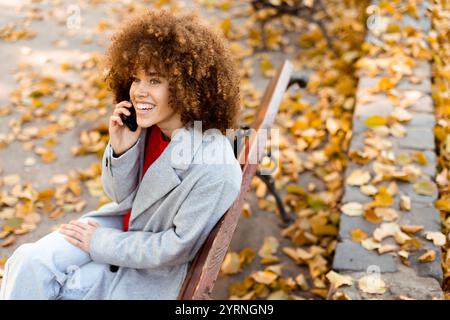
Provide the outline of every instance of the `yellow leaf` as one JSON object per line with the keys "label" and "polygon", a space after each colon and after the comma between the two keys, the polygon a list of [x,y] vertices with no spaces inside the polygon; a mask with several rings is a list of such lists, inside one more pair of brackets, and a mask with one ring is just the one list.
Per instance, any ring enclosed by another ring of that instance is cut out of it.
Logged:
{"label": "yellow leaf", "polygon": [[435,202],[436,207],[440,210],[448,212],[450,212],[450,199],[446,199],[442,198]]}
{"label": "yellow leaf", "polygon": [[413,156],[413,161],[414,161],[421,165],[426,165],[428,161],[427,160],[426,156],[423,152],[419,151],[417,152],[415,152]]}
{"label": "yellow leaf", "polygon": [[374,201],[378,206],[387,207],[393,204],[393,198],[386,188],[385,186],[381,186],[378,193],[375,197],[375,201]]}
{"label": "yellow leaf", "polygon": [[383,220],[386,221],[393,221],[397,219],[398,219],[399,216],[396,210],[392,208],[375,208],[374,210],[375,214]]}
{"label": "yellow leaf", "polygon": [[434,191],[436,190],[436,188],[434,184],[430,181],[418,181],[420,182],[416,182],[413,186],[413,190],[418,194],[428,196],[432,196]]}
{"label": "yellow leaf", "polygon": [[358,285],[360,289],[361,290],[366,293],[373,294],[384,294],[386,290],[386,285],[382,279],[380,274],[370,274],[363,277],[358,280]]}
{"label": "yellow leaf", "polygon": [[278,275],[277,274],[270,271],[258,271],[254,273],[251,276],[256,282],[264,284],[269,285],[273,282],[278,278]]}
{"label": "yellow leaf", "polygon": [[431,262],[435,260],[436,256],[436,252],[433,250],[427,250],[424,254],[419,257],[418,260],[421,262]]}
{"label": "yellow leaf", "polygon": [[372,238],[366,238],[368,239],[364,239],[361,243],[362,247],[369,251],[371,250],[378,249],[381,245],[380,243],[376,241]]}
{"label": "yellow leaf", "polygon": [[240,262],[239,255],[235,252],[228,252],[226,255],[221,267],[221,272],[224,274],[228,275],[235,274],[241,271],[240,268]]}
{"label": "yellow leaf", "polygon": [[407,195],[402,195],[400,198],[400,209],[404,211],[410,211],[411,209],[411,201],[410,197],[406,196]]}
{"label": "yellow leaf", "polygon": [[327,273],[326,277],[330,282],[332,286],[333,289],[335,289],[345,285],[351,286],[353,284],[353,280],[351,276],[347,276],[341,275],[333,271],[331,271]]}
{"label": "yellow leaf", "polygon": [[426,235],[426,239],[428,240],[432,240],[435,246],[442,246],[446,244],[446,237],[443,233],[439,232],[427,232]]}
{"label": "yellow leaf", "polygon": [[345,214],[351,216],[361,216],[363,213],[363,205],[359,203],[355,202],[349,202],[342,206],[341,207],[341,211]]}
{"label": "yellow leaf", "polygon": [[384,77],[380,79],[378,83],[378,87],[379,91],[386,91],[392,89],[395,85],[395,84],[390,78]]}
{"label": "yellow leaf", "polygon": [[267,296],[266,300],[287,300],[289,299],[289,295],[283,290],[278,290],[274,292],[273,292]]}
{"label": "yellow leaf", "polygon": [[366,184],[370,181],[371,177],[370,173],[367,171],[360,169],[354,169],[347,178],[346,181],[347,184],[353,186],[361,186]]}
{"label": "yellow leaf", "polygon": [[258,252],[258,255],[262,258],[267,258],[272,257],[273,254],[277,251],[279,244],[278,240],[274,237],[270,236],[265,238],[262,246]]}
{"label": "yellow leaf", "polygon": [[376,127],[378,126],[382,126],[386,125],[386,120],[384,117],[375,115],[375,116],[368,117],[365,121],[365,125],[370,128]]}
{"label": "yellow leaf", "polygon": [[403,232],[415,234],[416,233],[423,230],[424,228],[424,226],[418,225],[404,225],[400,227]]}
{"label": "yellow leaf", "polygon": [[304,189],[298,186],[294,185],[289,185],[287,186],[286,187],[286,192],[299,195],[305,195],[305,193]]}
{"label": "yellow leaf", "polygon": [[361,229],[360,228],[356,228],[356,229],[351,230],[351,235],[352,241],[359,243],[363,240],[367,238],[368,237],[366,233]]}
{"label": "yellow leaf", "polygon": [[231,32],[232,23],[230,18],[226,18],[220,23],[220,27],[224,35],[224,36],[228,38],[230,36]]}
{"label": "yellow leaf", "polygon": [[242,267],[252,262],[256,256],[256,255],[255,251],[251,248],[248,247],[241,250],[239,254],[239,258],[241,266]]}

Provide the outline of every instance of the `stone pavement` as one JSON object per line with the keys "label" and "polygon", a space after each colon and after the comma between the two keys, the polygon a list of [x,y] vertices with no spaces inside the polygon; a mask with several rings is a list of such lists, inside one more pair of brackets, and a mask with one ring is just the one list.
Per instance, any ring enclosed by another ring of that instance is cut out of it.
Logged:
{"label": "stone pavement", "polygon": [[[346,178],[355,170],[360,169],[370,172],[372,178],[376,175],[375,170],[380,170],[380,162],[374,163],[383,158],[398,159],[399,155],[412,157],[415,152],[423,152],[427,160],[426,164],[419,166],[421,172],[416,180],[409,182],[397,182],[398,190],[392,206],[399,215],[395,222],[400,226],[410,225],[423,226],[423,230],[415,234],[422,244],[421,248],[412,251],[409,256],[402,259],[394,252],[379,253],[375,250],[368,250],[359,243],[352,241],[352,230],[359,229],[370,237],[380,225],[387,222],[376,223],[370,222],[362,216],[352,216],[342,213],[340,222],[339,239],[333,263],[333,270],[342,275],[348,275],[357,280],[369,274],[376,274],[386,285],[385,294],[369,294],[358,290],[356,280],[352,286],[344,286],[329,292],[329,299],[338,292],[346,293],[351,299],[392,299],[407,298],[424,299],[443,299],[441,287],[443,276],[441,265],[441,248],[425,238],[426,232],[441,232],[440,214],[434,206],[434,202],[437,198],[437,188],[434,182],[436,171],[436,160],[433,128],[435,123],[431,93],[431,73],[430,62],[417,59],[410,75],[403,78],[394,89],[396,94],[402,97],[409,95],[421,96],[406,109],[413,117],[404,127],[406,134],[386,137],[382,134],[377,137],[369,132],[373,131],[365,125],[366,119],[375,116],[388,117],[400,112],[399,103],[394,103],[383,93],[372,91],[383,77],[390,76],[384,71],[373,77],[363,74],[360,78],[357,93],[357,101],[353,119],[353,135],[349,152],[358,153],[374,150],[378,153],[376,159],[364,164],[350,162],[346,170]],[[405,15],[399,27],[409,26],[425,34],[431,30],[430,18],[425,14],[427,2],[423,2],[419,9],[417,20]],[[352,202],[366,204],[372,201],[372,197],[362,193],[360,187],[346,184],[342,205]],[[388,55],[390,47],[386,33],[378,33],[369,27],[366,41],[387,49]],[[412,185],[418,181],[427,181],[432,191],[426,195],[416,193]],[[400,206],[400,195],[409,196],[411,203],[411,210],[402,210]],[[417,259],[428,250],[435,252],[435,260],[428,262],[421,262]],[[380,243],[397,245],[389,236]],[[399,46],[411,39],[400,38]],[[372,58],[383,60],[383,52]],[[392,180],[379,183],[387,187]],[[402,166],[397,165],[394,170],[402,170]],[[409,267],[401,261],[408,261]],[[387,23],[397,23],[391,19]]]}

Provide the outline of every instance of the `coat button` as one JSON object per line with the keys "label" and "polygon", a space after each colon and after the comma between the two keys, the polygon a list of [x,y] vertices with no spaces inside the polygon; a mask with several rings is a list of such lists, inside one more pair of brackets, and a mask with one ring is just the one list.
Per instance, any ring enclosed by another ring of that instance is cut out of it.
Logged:
{"label": "coat button", "polygon": [[110,271],[114,273],[116,273],[118,271],[119,267],[114,265],[110,265]]}
{"label": "coat button", "polygon": [[109,163],[108,158],[106,158],[106,165],[108,168]]}

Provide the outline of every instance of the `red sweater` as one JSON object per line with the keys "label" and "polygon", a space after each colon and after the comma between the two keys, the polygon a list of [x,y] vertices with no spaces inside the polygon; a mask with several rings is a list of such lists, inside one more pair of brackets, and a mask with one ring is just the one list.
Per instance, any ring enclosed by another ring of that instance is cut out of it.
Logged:
{"label": "red sweater", "polygon": [[[149,128],[150,132],[147,132],[146,139],[145,152],[143,168],[143,172],[141,178],[141,181],[145,173],[150,166],[159,156],[163,151],[170,141],[164,140],[161,131],[157,125],[153,125],[153,126]],[[131,215],[131,208],[124,216],[123,223],[124,231],[128,231],[130,217]]]}

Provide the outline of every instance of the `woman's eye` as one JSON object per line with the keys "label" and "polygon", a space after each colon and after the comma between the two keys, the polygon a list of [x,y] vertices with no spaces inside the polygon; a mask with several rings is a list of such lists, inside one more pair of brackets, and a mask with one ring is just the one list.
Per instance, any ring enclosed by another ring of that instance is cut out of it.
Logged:
{"label": "woman's eye", "polygon": [[150,83],[155,83],[155,84],[159,83],[159,80],[157,79],[152,79],[151,78]]}

